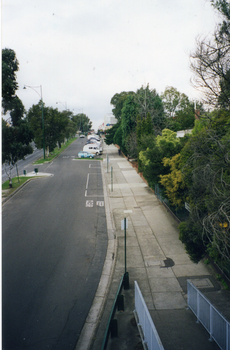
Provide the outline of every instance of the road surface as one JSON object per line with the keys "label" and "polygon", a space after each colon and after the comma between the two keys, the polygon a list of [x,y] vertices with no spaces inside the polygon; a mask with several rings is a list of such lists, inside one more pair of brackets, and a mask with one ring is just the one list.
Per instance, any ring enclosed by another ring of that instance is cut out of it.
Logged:
{"label": "road surface", "polygon": [[40,171],[53,174],[53,176],[30,181],[27,185],[2,206],[2,256],[3,334],[3,349],[7,350],[26,349],[32,350],[55,349],[74,349],[92,303],[102,271],[107,247],[107,235],[102,180],[101,176],[100,161],[94,160],[73,160],[82,146],[82,141],[78,139],[52,163],[38,167]]}

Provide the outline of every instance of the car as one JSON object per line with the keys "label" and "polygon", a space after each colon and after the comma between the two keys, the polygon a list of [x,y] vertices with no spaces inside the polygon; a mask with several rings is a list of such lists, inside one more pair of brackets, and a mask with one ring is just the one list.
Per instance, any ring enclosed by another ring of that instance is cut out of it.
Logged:
{"label": "car", "polygon": [[85,135],[81,134],[80,137],[81,138],[85,138]]}
{"label": "car", "polygon": [[102,153],[98,145],[94,144],[87,144],[83,147],[83,151],[86,152],[88,152],[95,155],[98,155]]}
{"label": "car", "polygon": [[78,158],[94,158],[95,155],[85,151],[80,151],[78,154]]}

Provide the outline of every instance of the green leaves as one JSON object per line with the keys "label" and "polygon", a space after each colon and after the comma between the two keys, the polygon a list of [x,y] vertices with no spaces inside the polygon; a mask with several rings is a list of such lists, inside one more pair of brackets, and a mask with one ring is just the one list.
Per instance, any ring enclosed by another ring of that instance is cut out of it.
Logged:
{"label": "green leaves", "polygon": [[25,110],[22,102],[15,93],[18,87],[16,80],[16,72],[18,71],[19,65],[14,51],[10,49],[2,49],[2,105],[4,113],[10,110],[11,122],[8,123],[2,119],[2,163],[8,163],[11,169],[17,161],[24,158],[28,154],[33,152],[30,142],[32,141],[33,134],[27,121],[24,117]]}
{"label": "green leaves", "polygon": [[11,103],[13,99],[15,96],[16,91],[18,88],[18,84],[16,81],[16,72],[17,72],[19,68],[19,64],[14,51],[10,49],[3,49],[2,52],[2,105],[4,113],[4,115],[7,111],[12,109]]}

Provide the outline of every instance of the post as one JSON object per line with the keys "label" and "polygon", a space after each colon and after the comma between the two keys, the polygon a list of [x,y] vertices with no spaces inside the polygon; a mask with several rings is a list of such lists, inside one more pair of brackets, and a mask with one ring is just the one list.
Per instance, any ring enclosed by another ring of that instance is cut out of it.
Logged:
{"label": "post", "polygon": [[108,153],[107,155],[107,174],[108,172],[108,162],[109,164]]}
{"label": "post", "polygon": [[[38,86],[34,86],[24,85],[24,88],[22,89],[26,89],[26,87],[28,87],[32,89],[39,95],[41,99],[42,109],[42,121],[43,137],[43,151],[44,161],[45,159],[45,138],[44,121],[44,117],[43,104],[42,89],[42,85]],[[35,89],[40,88],[40,95],[37,90]]]}
{"label": "post", "polygon": [[111,167],[111,190],[113,193],[113,167]]}
{"label": "post", "polygon": [[18,178],[18,182],[21,182],[19,180],[19,176],[17,162],[16,164],[17,174]]}
{"label": "post", "polygon": [[125,290],[129,289],[129,275],[127,271],[127,265],[126,260],[127,256],[126,251],[126,218],[124,218],[124,240],[125,256],[125,267],[124,282],[124,288]]}
{"label": "post", "polygon": [[44,119],[43,104],[43,99],[42,102],[42,121],[43,135],[43,155],[45,161],[45,139],[44,124]]}
{"label": "post", "polygon": [[126,218],[124,218],[124,246],[125,252],[124,250],[125,256],[125,275],[126,273],[126,267],[127,269],[126,260]]}

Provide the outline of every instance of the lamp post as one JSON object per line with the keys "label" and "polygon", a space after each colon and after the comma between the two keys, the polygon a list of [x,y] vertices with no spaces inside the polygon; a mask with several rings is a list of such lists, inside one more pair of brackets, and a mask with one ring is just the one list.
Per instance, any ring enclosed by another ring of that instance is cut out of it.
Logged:
{"label": "lamp post", "polygon": [[64,107],[66,111],[67,109],[67,102],[65,102],[63,103],[58,101],[58,102],[55,103],[58,104],[62,104]]}
{"label": "lamp post", "polygon": [[80,130],[81,132],[82,120],[83,108],[79,108],[77,109],[72,109],[74,110],[72,111],[77,110],[81,111],[80,122]]}
{"label": "lamp post", "polygon": [[[38,86],[34,86],[24,85],[24,88],[22,89],[26,89],[27,87],[32,89],[33,90],[38,94],[41,99],[42,105],[42,121],[43,137],[43,156],[45,161],[45,139],[44,122],[44,117],[43,106],[42,89],[42,85]],[[36,89],[37,89],[40,88],[40,95],[38,92]]]}

